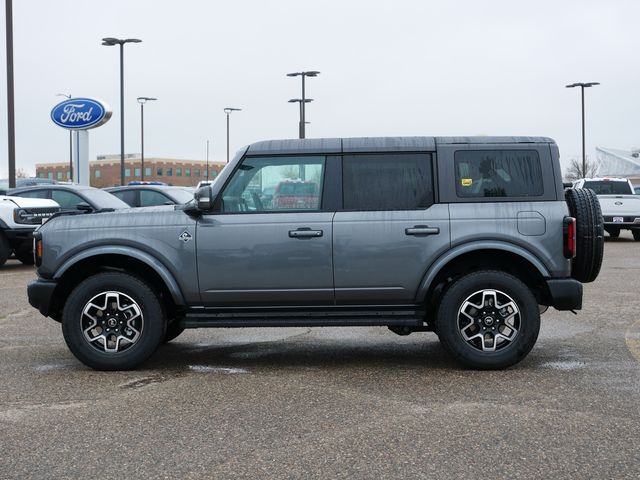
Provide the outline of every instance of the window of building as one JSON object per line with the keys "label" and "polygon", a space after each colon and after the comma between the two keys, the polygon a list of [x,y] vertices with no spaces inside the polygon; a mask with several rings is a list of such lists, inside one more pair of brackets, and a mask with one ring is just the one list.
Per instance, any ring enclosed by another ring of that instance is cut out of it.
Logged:
{"label": "window of building", "polygon": [[134,175],[135,177],[139,177],[141,174],[141,168],[135,168],[134,171]]}
{"label": "window of building", "polygon": [[173,174],[173,169],[169,167],[169,168],[166,169],[166,176],[172,176]]}
{"label": "window of building", "polygon": [[201,176],[201,172],[199,168],[196,168],[194,171],[194,175],[195,177],[199,177]]}
{"label": "window of building", "polygon": [[47,178],[51,180],[53,180],[53,172],[48,172],[47,174]]}
{"label": "window of building", "polygon": [[182,169],[180,168],[176,168],[176,176],[182,176]]}
{"label": "window of building", "polygon": [[454,164],[456,179],[456,193],[459,198],[506,197],[527,197],[543,195],[542,175],[539,157],[537,151],[517,150],[489,150],[475,151],[468,150],[454,152]]}
{"label": "window of building", "polygon": [[184,170],[185,176],[190,177],[191,175],[191,169],[189,168],[185,168],[185,172]]}
{"label": "window of building", "polygon": [[144,173],[145,177],[150,177],[152,174],[152,169],[149,167],[145,167]]}
{"label": "window of building", "polygon": [[131,172],[130,168],[125,168],[125,177],[129,177],[131,176]]}
{"label": "window of building", "polygon": [[58,171],[57,173],[56,171],[56,176],[57,180],[62,180],[63,178],[63,173],[62,171]]}
{"label": "window of building", "polygon": [[98,169],[96,169],[94,173],[96,179],[97,178],[101,178],[101,171]]}
{"label": "window of building", "polygon": [[397,154],[344,155],[343,159],[343,172],[344,186],[343,190],[344,206],[345,210],[408,210],[429,208],[434,202],[434,193],[431,160],[430,154]]}
{"label": "window of building", "polygon": [[205,169],[203,173],[203,175],[205,178],[208,177],[208,171]]}
{"label": "window of building", "polygon": [[66,175],[67,180],[71,179],[71,173],[72,172],[68,171],[67,170]]}
{"label": "window of building", "polygon": [[236,172],[222,194],[224,212],[245,213],[288,211],[319,211],[321,206],[321,197],[325,158],[324,156],[300,156],[296,157],[258,157],[246,159]]}
{"label": "window of building", "polygon": [[211,177],[214,178],[217,176],[218,172],[215,170],[211,172]]}
{"label": "window of building", "polygon": [[161,167],[157,167],[156,172],[157,176],[163,176],[163,168]]}

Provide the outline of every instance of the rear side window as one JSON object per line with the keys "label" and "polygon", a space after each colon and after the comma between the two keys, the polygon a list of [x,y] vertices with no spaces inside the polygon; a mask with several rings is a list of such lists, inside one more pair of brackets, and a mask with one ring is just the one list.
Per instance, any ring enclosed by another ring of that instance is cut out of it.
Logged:
{"label": "rear side window", "polygon": [[88,203],[83,198],[72,192],[67,191],[63,190],[52,190],[52,199],[58,203],[62,209],[69,210],[73,210],[77,209],[77,205],[81,203]]}
{"label": "rear side window", "polygon": [[109,192],[132,207],[136,207],[136,192],[132,190],[123,190],[119,191]]}
{"label": "rear side window", "polygon": [[627,182],[617,181],[586,181],[582,187],[594,190],[597,195],[616,194],[633,194]]}
{"label": "rear side window", "polygon": [[165,195],[159,192],[151,190],[141,189],[140,192],[140,206],[143,207],[163,205],[172,204],[176,204]]}
{"label": "rear side window", "polygon": [[343,158],[343,198],[345,210],[408,210],[429,208],[434,202],[434,194],[431,155],[427,154],[397,154],[346,155]]}
{"label": "rear side window", "polygon": [[514,150],[497,150],[467,151],[456,151],[454,157],[456,181],[456,193],[459,198],[512,197],[529,197],[542,196],[544,192],[542,174],[539,156],[536,151]]}

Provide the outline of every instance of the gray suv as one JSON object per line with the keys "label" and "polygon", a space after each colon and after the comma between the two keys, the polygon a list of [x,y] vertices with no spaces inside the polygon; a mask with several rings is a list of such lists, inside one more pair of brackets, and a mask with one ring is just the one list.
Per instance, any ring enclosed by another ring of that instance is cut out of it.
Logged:
{"label": "gray suv", "polygon": [[483,369],[505,368],[523,359],[535,344],[540,326],[540,312],[550,305],[560,310],[581,309],[583,283],[596,279],[602,259],[603,227],[597,199],[590,189],[563,189],[556,143],[547,137],[399,137],[265,141],[250,145],[237,154],[212,185],[201,187],[191,203],[78,215],[59,215],[36,231],[38,278],[28,286],[29,302],[43,314],[61,322],[65,340],[77,359],[98,370],[132,369],[149,357],[161,342],[175,338],[186,328],[280,326],[385,326],[401,336],[417,331],[435,331],[445,348],[464,366]]}

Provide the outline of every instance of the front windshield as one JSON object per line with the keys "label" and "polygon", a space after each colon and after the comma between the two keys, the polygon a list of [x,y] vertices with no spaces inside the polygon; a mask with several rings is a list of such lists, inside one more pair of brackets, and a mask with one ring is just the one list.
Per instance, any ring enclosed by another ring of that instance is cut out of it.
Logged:
{"label": "front windshield", "polygon": [[120,199],[108,192],[95,188],[88,188],[82,190],[79,192],[91,202],[97,209],[110,208],[116,209],[129,208],[131,207]]}

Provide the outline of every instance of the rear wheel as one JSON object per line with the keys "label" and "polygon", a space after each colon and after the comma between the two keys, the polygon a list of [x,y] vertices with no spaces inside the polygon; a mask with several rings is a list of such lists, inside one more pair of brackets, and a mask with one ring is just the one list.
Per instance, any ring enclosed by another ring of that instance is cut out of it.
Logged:
{"label": "rear wheel", "polygon": [[95,275],[85,280],[72,291],[65,304],[62,316],[62,327],[65,340],[72,353],[86,365],[99,370],[124,370],[136,367],[150,356],[156,349],[165,335],[166,323],[161,305],[157,296],[149,286],[136,277],[124,273],[110,272]]}
{"label": "rear wheel", "polygon": [[443,345],[459,362],[468,367],[479,369],[502,369],[515,364],[522,360],[534,346],[538,336],[540,325],[540,313],[535,297],[525,284],[512,275],[498,271],[481,271],[466,275],[455,282],[442,297],[436,320],[436,326],[439,337]]}
{"label": "rear wheel", "polygon": [[604,225],[599,202],[594,191],[590,189],[567,189],[564,194],[572,217],[576,218],[576,256],[572,261],[572,269],[571,274],[573,278],[583,283],[593,282],[597,277],[601,267],[604,248]]}

